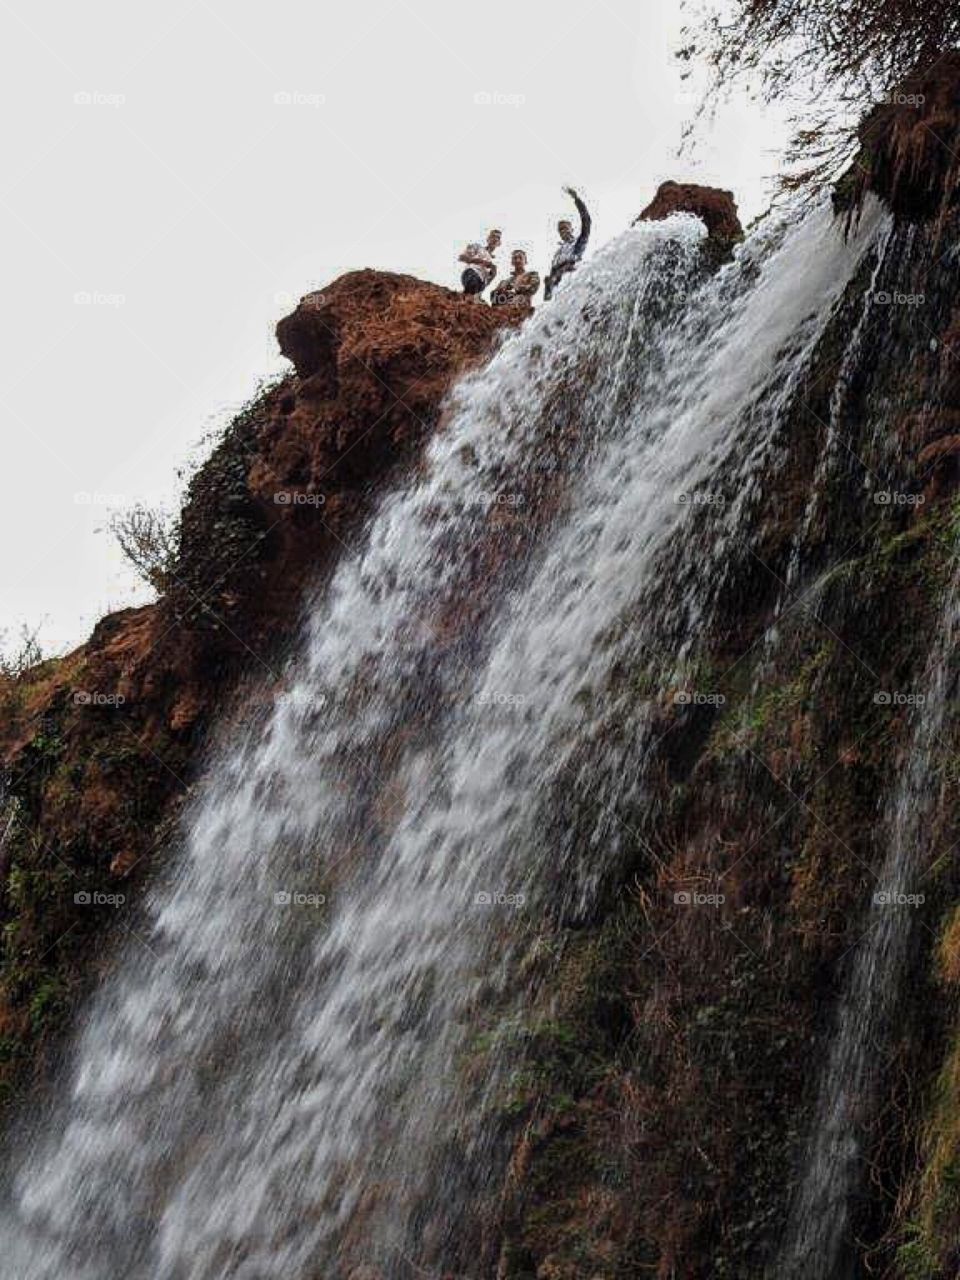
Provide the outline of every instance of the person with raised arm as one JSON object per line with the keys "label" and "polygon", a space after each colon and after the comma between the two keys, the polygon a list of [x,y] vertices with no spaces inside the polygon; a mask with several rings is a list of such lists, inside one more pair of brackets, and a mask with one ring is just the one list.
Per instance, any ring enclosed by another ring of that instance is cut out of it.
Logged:
{"label": "person with raised arm", "polygon": [[552,262],[551,269],[545,281],[544,292],[544,300],[549,300],[560,280],[575,270],[587,247],[591,230],[591,219],[588,209],[576,190],[566,186],[565,191],[573,200],[580,218],[580,230],[578,235],[574,235],[572,223],[565,219],[557,223],[560,242]]}

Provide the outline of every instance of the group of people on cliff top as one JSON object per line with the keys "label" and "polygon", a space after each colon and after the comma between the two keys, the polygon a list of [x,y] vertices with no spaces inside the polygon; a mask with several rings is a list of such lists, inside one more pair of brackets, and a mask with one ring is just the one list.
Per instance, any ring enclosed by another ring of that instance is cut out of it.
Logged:
{"label": "group of people on cliff top", "polygon": [[[564,218],[557,225],[560,241],[544,284],[544,300],[549,300],[560,281],[575,270],[587,246],[591,229],[590,215],[582,199],[572,187],[563,188],[575,203],[580,219],[579,235],[575,235],[572,223]],[[466,264],[462,276],[463,294],[479,302],[484,292],[496,279],[498,270],[495,257],[502,243],[502,231],[493,228],[488,234],[485,244],[470,243],[460,255],[459,261]],[[511,273],[498,281],[490,296],[492,306],[519,305],[531,307],[534,297],[540,289],[541,279],[536,271],[528,270],[526,252],[516,248],[511,255]]]}

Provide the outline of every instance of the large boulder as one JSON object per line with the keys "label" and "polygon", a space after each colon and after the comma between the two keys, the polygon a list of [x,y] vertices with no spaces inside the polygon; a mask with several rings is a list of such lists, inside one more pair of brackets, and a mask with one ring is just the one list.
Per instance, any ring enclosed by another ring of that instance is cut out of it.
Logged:
{"label": "large boulder", "polygon": [[694,184],[667,181],[662,183],[653,199],[635,221],[663,220],[676,213],[690,213],[700,218],[706,225],[710,239],[730,247],[744,237],[733,193],[722,189]]}

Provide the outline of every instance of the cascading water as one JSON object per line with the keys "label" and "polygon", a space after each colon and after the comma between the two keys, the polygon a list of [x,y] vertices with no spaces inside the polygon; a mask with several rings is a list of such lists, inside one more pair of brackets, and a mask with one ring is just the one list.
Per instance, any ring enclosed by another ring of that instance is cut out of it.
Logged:
{"label": "cascading water", "polygon": [[[150,902],[140,935],[97,995],[79,1040],[68,1097],[43,1121],[11,1180],[3,1221],[6,1254],[22,1280],[220,1280],[342,1280],[409,1275],[408,1259],[486,1277],[491,1269],[461,1241],[460,1197],[468,1179],[495,1178],[496,1154],[458,1087],[457,1056],[477,1003],[489,989],[508,990],[518,941],[549,910],[586,911],[605,869],[600,849],[593,863],[544,837],[551,799],[595,718],[591,700],[623,646],[649,643],[703,617],[789,387],[876,233],[876,219],[846,244],[823,210],[758,234],[717,278],[704,278],[701,224],[685,217],[632,230],[604,250],[479,373],[459,387],[421,478],[385,502],[359,554],[343,562],[327,593],[309,607],[305,638],[272,709],[219,749]],[[682,546],[689,568],[636,635],[612,641],[618,621],[656,582],[669,545]],[[741,498],[709,525],[677,496],[699,493],[733,466]]]}
{"label": "cascading water", "polygon": [[948,591],[925,675],[918,691],[923,701],[917,706],[905,767],[893,795],[887,822],[889,833],[887,851],[841,1003],[820,1090],[804,1172],[788,1226],[784,1254],[773,1274],[793,1280],[830,1280],[850,1275],[851,1201],[865,1177],[863,1139],[876,1107],[890,1025],[898,1009],[917,911],[932,853],[929,835],[944,783],[934,766],[955,698],[956,672],[954,652],[960,635],[960,579]]}
{"label": "cascading water", "polygon": [[4,787],[0,784],[0,876],[5,878],[9,871],[10,849],[10,838],[16,818],[16,804],[8,799]]}

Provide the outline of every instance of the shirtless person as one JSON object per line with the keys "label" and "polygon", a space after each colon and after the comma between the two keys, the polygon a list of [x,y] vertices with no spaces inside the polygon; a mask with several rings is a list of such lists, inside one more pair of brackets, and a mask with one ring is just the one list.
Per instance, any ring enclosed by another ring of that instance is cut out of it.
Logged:
{"label": "shirtless person", "polygon": [[499,229],[493,229],[488,234],[485,246],[475,242],[468,245],[459,257],[459,261],[465,263],[466,267],[461,276],[464,294],[478,301],[485,288],[492,282],[498,272],[494,256],[502,241],[502,235]]}
{"label": "shirtless person", "polygon": [[580,217],[580,234],[575,238],[572,225],[568,220],[562,220],[557,224],[561,242],[554,256],[550,271],[545,282],[544,295],[545,300],[549,300],[559,281],[566,275],[575,270],[587,246],[591,229],[591,218],[585,204],[573,188],[567,187],[565,191],[573,199]]}
{"label": "shirtless person", "polygon": [[511,274],[500,281],[492,293],[491,302],[493,306],[516,305],[525,305],[528,309],[532,309],[532,300],[540,287],[540,277],[537,272],[527,270],[527,257],[525,251],[517,249],[511,255]]}

